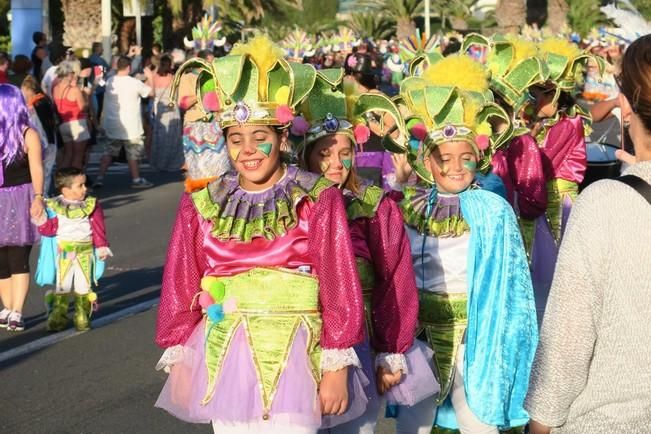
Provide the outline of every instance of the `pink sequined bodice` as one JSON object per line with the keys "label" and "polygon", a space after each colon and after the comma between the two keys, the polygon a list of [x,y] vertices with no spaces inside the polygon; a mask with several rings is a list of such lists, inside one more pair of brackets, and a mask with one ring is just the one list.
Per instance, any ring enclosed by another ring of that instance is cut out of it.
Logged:
{"label": "pink sequined bodice", "polygon": [[200,218],[200,224],[203,231],[203,245],[207,263],[206,275],[220,276],[237,274],[256,267],[280,267],[294,269],[304,265],[309,265],[312,270],[313,264],[310,258],[308,247],[308,235],[309,217],[314,206],[313,202],[305,200],[297,206],[299,224],[285,235],[271,240],[263,238],[257,238],[248,243],[244,243],[236,241],[222,242],[210,235],[212,223]]}

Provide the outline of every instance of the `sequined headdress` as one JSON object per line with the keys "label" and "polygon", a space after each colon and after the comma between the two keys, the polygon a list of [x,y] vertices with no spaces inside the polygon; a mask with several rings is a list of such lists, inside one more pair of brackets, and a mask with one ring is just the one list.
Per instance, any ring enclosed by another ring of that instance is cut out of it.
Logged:
{"label": "sequined headdress", "polygon": [[[451,55],[429,66],[420,77],[411,77],[404,80],[400,90],[400,97],[410,115],[406,120],[408,125],[418,120],[424,128],[422,148],[418,149],[396,143],[385,137],[384,146],[392,152],[407,153],[408,160],[418,175],[427,182],[434,183],[433,177],[425,168],[423,161],[440,144],[453,141],[465,141],[471,145],[479,157],[478,170],[487,171],[490,167],[490,161],[496,149],[503,145],[512,135],[512,125],[508,115],[501,107],[494,103],[489,88],[490,71],[482,65],[465,55]],[[491,118],[498,118],[507,126],[495,133],[490,123]]]}
{"label": "sequined headdress", "polygon": [[192,40],[189,40],[186,36],[184,39],[184,44],[186,48],[199,50],[210,49],[214,47],[220,47],[224,45],[226,41],[225,37],[219,37],[221,30],[221,24],[217,21],[213,22],[205,15],[200,22],[192,29]]}
{"label": "sequined headdress", "polygon": [[523,107],[529,99],[528,89],[533,85],[545,83],[550,73],[546,65],[537,55],[537,48],[534,43],[514,36],[496,36],[491,39],[476,33],[467,34],[462,44],[462,52],[466,52],[471,46],[479,45],[488,48],[488,55],[486,59],[486,65],[491,72],[490,85],[491,89],[505,101],[513,110],[514,120],[518,117]]}
{"label": "sequined headdress", "polygon": [[575,45],[565,39],[559,38],[547,38],[538,45],[540,59],[546,63],[549,69],[549,80],[556,88],[556,93],[554,101],[556,101],[562,90],[571,94],[575,93],[577,82],[582,81],[582,75],[586,63],[590,58],[594,59],[601,73],[604,69],[605,65],[603,58],[591,54],[581,50]]}
{"label": "sequined headdress", "polygon": [[322,137],[334,134],[343,134],[349,137],[354,145],[362,145],[370,138],[369,119],[374,119],[373,114],[380,114],[380,125],[385,114],[391,116],[400,136],[396,141],[401,141],[404,134],[402,118],[396,105],[384,94],[372,92],[362,93],[355,93],[356,83],[345,79],[343,68],[332,68],[318,71],[315,85],[298,108],[301,115],[294,119],[291,132],[295,135],[304,137],[297,153],[301,154],[307,146]]}
{"label": "sequined headdress", "polygon": [[217,117],[222,128],[243,124],[289,126],[294,117],[296,107],[307,95],[315,84],[316,71],[312,65],[285,61],[283,51],[266,36],[258,35],[246,44],[236,45],[228,56],[217,58],[211,64],[201,59],[192,59],[180,67],[175,78],[175,88],[181,74],[194,67],[199,72],[197,93],[199,106],[207,115]]}

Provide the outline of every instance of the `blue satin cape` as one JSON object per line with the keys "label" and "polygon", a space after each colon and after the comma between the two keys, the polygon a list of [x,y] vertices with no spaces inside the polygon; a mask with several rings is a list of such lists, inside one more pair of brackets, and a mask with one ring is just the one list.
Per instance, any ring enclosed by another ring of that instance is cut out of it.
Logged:
{"label": "blue satin cape", "polygon": [[[466,398],[470,409],[484,423],[504,428],[523,425],[528,421],[528,415],[523,406],[538,338],[535,302],[528,264],[521,236],[513,210],[506,200],[488,191],[477,189],[460,192],[460,203],[463,216],[470,226],[470,235],[468,261],[468,325],[466,333],[464,367],[464,382]],[[441,427],[454,429],[459,427],[449,398],[439,407],[435,423]]]}

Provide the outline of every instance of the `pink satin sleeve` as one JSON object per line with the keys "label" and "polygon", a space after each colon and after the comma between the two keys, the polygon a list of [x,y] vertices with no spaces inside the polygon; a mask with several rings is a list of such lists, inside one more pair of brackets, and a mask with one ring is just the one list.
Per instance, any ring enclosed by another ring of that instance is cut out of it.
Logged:
{"label": "pink satin sleeve", "polygon": [[542,149],[543,155],[543,165],[547,181],[558,178],[578,183],[583,181],[586,169],[586,147],[585,143],[583,121],[579,115],[573,118],[565,117],[550,129],[544,145]]}
{"label": "pink satin sleeve", "polygon": [[492,159],[493,172],[499,176],[503,181],[507,190],[507,198],[512,205],[518,209],[518,214],[527,219],[534,219],[543,214],[547,206],[547,199],[546,180],[542,162],[541,152],[534,138],[527,134],[514,138],[506,149],[497,151]]}
{"label": "pink satin sleeve", "polygon": [[321,346],[325,349],[346,349],[362,341],[364,336],[363,304],[360,281],[358,275],[352,246],[343,197],[340,191],[333,186],[321,192],[309,220],[310,225],[308,249],[320,284],[320,301],[323,324],[321,338]]}
{"label": "pink satin sleeve", "polygon": [[200,280],[204,274],[206,267],[205,255],[202,251],[202,244],[203,236],[199,222],[199,217],[188,194],[183,194],[180,203],[168,248],[167,257],[164,269],[160,300],[157,319],[156,342],[159,346],[165,348],[180,344],[184,344],[196,325],[202,318],[201,307],[197,304],[190,310],[193,298],[200,288]]}
{"label": "pink satin sleeve", "polygon": [[92,230],[93,247],[97,248],[109,246],[106,235],[105,223],[105,219],[103,211],[101,205],[97,202],[94,210],[89,217]]}
{"label": "pink satin sleeve", "polygon": [[417,323],[418,309],[418,295],[413,267],[409,240],[405,230],[403,217],[396,203],[392,199],[384,198],[381,202],[375,216],[369,220],[367,240],[376,276],[376,285],[372,293],[373,347],[377,352],[404,353],[412,346]]}

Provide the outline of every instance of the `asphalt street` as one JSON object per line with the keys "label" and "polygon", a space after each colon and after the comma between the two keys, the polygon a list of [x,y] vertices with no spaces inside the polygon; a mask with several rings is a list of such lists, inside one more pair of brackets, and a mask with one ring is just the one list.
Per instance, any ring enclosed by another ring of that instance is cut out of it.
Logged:
{"label": "asphalt street", "polygon": [[[167,375],[153,368],[163,351],[154,344],[157,304],[168,239],[182,188],[181,173],[156,173],[144,167],[143,175],[155,183],[155,187],[147,190],[130,189],[126,166],[114,166],[106,178],[104,187],[94,192],[105,210],[108,235],[114,255],[98,290],[100,309],[93,317],[94,329],[80,334],[72,330],[52,335],[45,331],[44,289],[32,284],[25,307],[27,329],[21,333],[10,333],[0,329],[0,389],[4,398],[0,401],[0,433],[30,434],[179,433],[211,433],[211,426],[184,423],[153,406]],[[392,422],[381,421],[376,432],[386,434],[394,431]],[[36,248],[31,257],[34,267],[38,252]],[[96,171],[96,165],[88,170],[91,178]]]}

